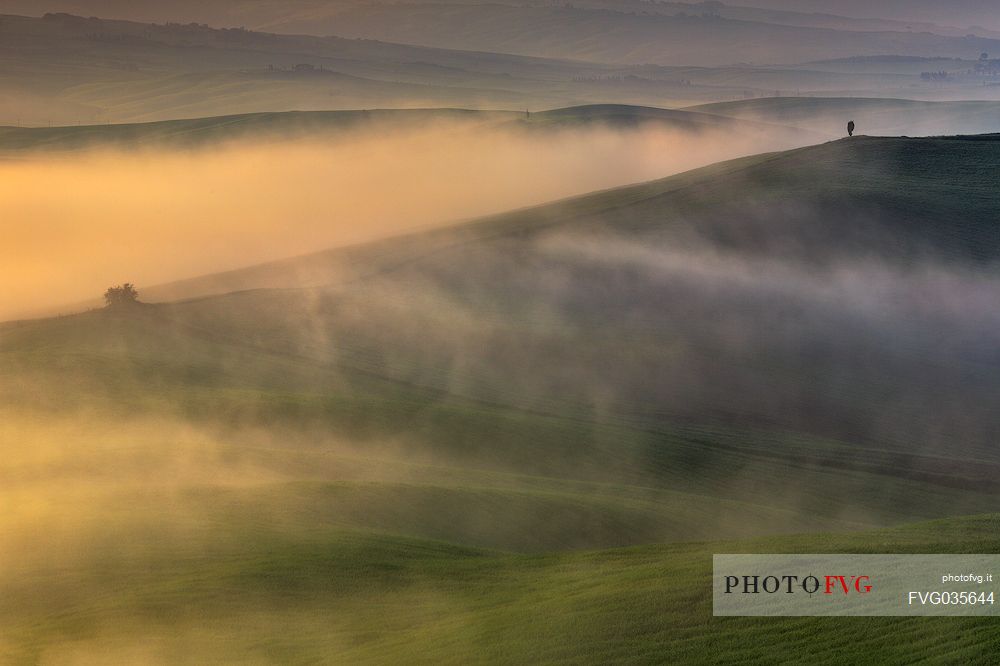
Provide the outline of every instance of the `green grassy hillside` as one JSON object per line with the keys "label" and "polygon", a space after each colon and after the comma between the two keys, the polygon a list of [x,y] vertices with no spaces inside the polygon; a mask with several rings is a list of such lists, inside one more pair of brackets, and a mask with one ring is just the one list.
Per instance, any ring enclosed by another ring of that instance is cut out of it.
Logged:
{"label": "green grassy hillside", "polygon": [[[518,556],[312,525],[228,520],[212,527],[210,541],[202,533],[167,530],[149,536],[140,525],[113,523],[114,531],[94,540],[82,565],[69,569],[43,564],[17,566],[18,578],[2,582],[0,654],[15,663],[280,663],[664,663],[774,664],[775,658],[829,664],[900,663],[916,659],[954,663],[985,663],[996,652],[997,640],[992,618],[713,618],[711,612],[711,555],[720,552],[993,552],[1000,546],[997,517],[989,515],[844,536],[822,534],[763,540],[658,546],[580,554]],[[147,548],[133,552],[121,545],[142,542]]]}
{"label": "green grassy hillside", "polygon": [[768,663],[777,651],[822,662],[929,660],[981,661],[997,644],[988,621],[837,620],[721,620],[711,618],[708,577],[713,552],[990,552],[998,547],[996,512],[1000,510],[998,289],[1000,140],[985,136],[941,139],[855,139],[732,161],[668,178],[450,227],[139,292],[148,303],[0,327],[0,518],[0,655],[15,663],[610,662]]}
{"label": "green grassy hillside", "polygon": [[[738,524],[744,532],[797,530],[829,519],[857,526],[994,510],[997,501],[996,328],[993,308],[1000,241],[993,173],[1000,141],[861,139],[729,162],[653,183],[610,191],[447,229],[332,252],[143,293],[150,300],[227,286],[234,294],[8,325],[0,330],[0,353],[8,368],[5,399],[31,407],[149,413],[229,429],[265,427],[305,441],[345,440],[351,449],[449,466],[533,477],[554,494],[517,495],[523,506],[542,505],[619,528],[518,540],[471,540],[479,545],[520,548],[604,545],[725,536]],[[634,498],[624,515],[600,502],[588,484],[603,484],[609,494]],[[385,518],[419,536],[443,537],[439,526],[403,517]],[[501,506],[496,494],[512,487],[483,482],[490,491],[465,503]],[[467,497],[466,489],[445,485],[431,492]],[[560,484],[568,478],[586,485],[566,490]]]}

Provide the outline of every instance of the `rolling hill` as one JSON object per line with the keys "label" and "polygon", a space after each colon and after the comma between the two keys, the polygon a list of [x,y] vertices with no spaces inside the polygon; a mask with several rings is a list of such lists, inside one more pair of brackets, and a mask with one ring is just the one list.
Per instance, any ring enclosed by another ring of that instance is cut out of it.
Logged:
{"label": "rolling hill", "polygon": [[[367,5],[382,9],[386,3],[363,2],[359,0],[290,0],[267,2],[256,0],[213,0],[198,2],[182,0],[173,3],[169,9],[159,3],[145,0],[0,0],[0,12],[33,16],[54,12],[66,12],[80,15],[148,22],[174,21],[204,23],[218,27],[246,26],[251,29],[288,32],[286,26],[294,25],[297,32],[319,36],[334,33],[336,17],[348,10],[363,10]],[[769,24],[862,31],[914,31],[961,37],[968,35],[972,24],[984,25],[985,14],[978,20],[952,25],[955,14],[944,14],[936,18],[940,23],[920,23],[911,17],[882,18],[867,11],[855,11],[846,16],[816,11],[792,11],[786,8],[768,9],[759,6],[731,5],[722,3],[648,2],[641,0],[578,0],[572,4],[579,8],[634,14],[675,16],[681,14],[704,15]],[[444,14],[458,7],[481,5],[506,5],[530,10],[559,4],[546,0],[511,2],[476,0],[453,0],[447,2],[420,0],[408,0],[401,5],[430,5]],[[984,27],[976,27],[975,32],[981,36],[997,36]]]}
{"label": "rolling hill", "polygon": [[147,304],[0,325],[0,496],[12,508],[0,517],[0,655],[15,661],[298,663],[310,661],[467,663],[715,661],[723,648],[735,663],[766,663],[776,652],[884,662],[906,655],[978,661],[994,646],[990,621],[846,620],[761,620],[712,618],[708,579],[713,552],[990,552],[996,548],[1000,487],[997,291],[1000,250],[997,135],[922,139],[863,137],[731,161],[679,175],[449,227],[141,291]]}
{"label": "rolling hill", "polygon": [[[4,629],[0,657],[15,662],[137,662],[154,664],[223,663],[479,663],[519,664],[532,661],[551,663],[772,663],[775,654],[827,664],[882,663],[914,658],[971,663],[989,661],[995,648],[994,618],[713,618],[711,610],[711,554],[721,552],[993,553],[999,545],[997,516],[966,518],[849,535],[818,535],[635,548],[586,553],[519,556],[377,534],[339,531],[314,522],[282,523],[236,514],[210,534],[168,529],[149,536],[140,525],[112,522],[119,539],[96,539],[82,564],[69,570],[44,564],[17,567],[20,580],[0,582],[0,624]],[[122,536],[156,546],[145,552],[122,551]]]}
{"label": "rolling hill", "polygon": [[[0,666],[235,664],[992,664],[1000,653],[990,576],[966,578],[986,592],[973,615],[942,601],[936,617],[714,617],[714,554],[1000,554],[1000,27],[992,0],[843,0],[746,0],[750,5],[652,0],[0,0],[0,431]],[[868,591],[886,592],[887,580],[872,574]]]}
{"label": "rolling hill", "polygon": [[610,191],[472,223],[142,291],[150,301],[198,298],[121,313],[103,311],[5,326],[0,343],[4,358],[42,387],[54,377],[75,378],[70,397],[55,389],[45,403],[66,398],[180,407],[180,416],[327,429],[367,442],[410,440],[415,452],[511,473],[554,475],[572,458],[575,478],[710,495],[787,509],[824,502],[836,514],[853,507],[880,522],[949,514],[964,501],[971,513],[993,506],[997,386],[994,311],[986,307],[996,288],[998,202],[993,177],[1000,141],[988,136],[944,139],[858,139],[729,162],[647,184]]}
{"label": "rolling hill", "polygon": [[[481,30],[498,32],[501,49],[518,42],[502,30],[524,35],[521,13],[539,11],[547,15],[532,23],[534,31],[544,31],[547,24],[568,25],[561,13],[583,12],[587,28],[574,46],[557,32],[547,37],[563,47],[555,59],[484,52],[488,42],[468,42],[469,50],[431,48],[340,36],[309,36],[175,23],[153,24],[59,14],[36,18],[0,14],[0,54],[6,65],[0,73],[0,125],[19,126],[81,125],[153,121],[266,112],[402,108],[540,109],[609,103],[662,107],[781,95],[900,97],[927,99],[996,98],[999,89],[980,77],[966,74],[988,43],[949,37],[936,38],[958,45],[927,50],[901,46],[892,53],[947,56],[949,60],[927,62],[928,71],[946,70],[951,79],[946,85],[921,79],[922,68],[900,68],[893,62],[853,68],[823,65],[774,66],[769,58],[757,66],[747,66],[745,53],[696,60],[697,49],[718,50],[710,33],[731,25],[750,30],[755,43],[769,44],[779,37],[758,34],[761,30],[798,31],[795,27],[698,18],[644,17],[610,13],[613,18],[637,23],[654,48],[683,49],[684,58],[643,56],[643,41],[623,29],[608,47],[618,54],[638,49],[636,56],[612,63],[580,60],[601,33],[605,12],[548,8],[526,9],[493,5],[458,7],[455,20],[465,23],[464,12],[514,12],[516,20],[511,26],[487,16],[481,18]],[[882,54],[846,43],[834,51],[811,49],[814,39],[807,34],[799,38],[811,47],[802,60]],[[455,35],[472,33],[434,18],[429,27]],[[429,7],[384,6],[370,11],[432,11]],[[656,30],[661,21],[677,39],[667,39]],[[880,44],[882,33],[853,33]],[[839,41],[838,31],[823,30]],[[719,59],[723,66],[706,66]]]}
{"label": "rolling hill", "polygon": [[[711,3],[584,0],[568,4],[541,0],[522,2],[472,0],[385,2],[295,0],[291,2],[174,2],[168,10],[155,2],[103,2],[99,0],[3,0],[0,11],[38,15],[47,12],[69,12],[86,16],[159,22],[170,21],[204,23],[219,27],[245,26],[251,29],[287,34],[334,35],[440,47],[576,59],[604,63],[680,65],[728,65],[736,63],[792,63],[825,58],[887,54],[962,57],[978,57],[980,50],[995,50],[997,33],[974,25],[950,10],[934,16],[922,11],[920,19],[901,11],[882,14],[866,8],[822,5],[809,11],[788,11],[788,5],[772,9]],[[979,16],[986,19],[990,13],[980,8]]]}
{"label": "rolling hill", "polygon": [[[460,108],[524,110],[608,102],[662,106],[673,99],[688,103],[716,100],[755,89],[782,87],[791,75],[804,85],[810,76],[800,73],[767,72],[734,83],[734,72],[650,67],[638,69],[602,64],[408,46],[362,39],[275,34],[235,29],[213,29],[203,25],[158,25],[54,14],[39,18],[0,16],[0,51],[7,65],[0,74],[0,124],[13,126],[88,125],[269,112],[377,108]],[[839,88],[847,79],[837,74],[820,74],[820,79]]]}
{"label": "rolling hill", "polygon": [[856,120],[859,133],[890,136],[938,136],[954,134],[984,134],[1000,132],[1000,103],[988,101],[965,101],[933,102],[897,99],[853,98],[815,98],[787,97],[735,101],[693,106],[688,110],[740,119],[765,121],[783,125],[817,130],[822,127],[834,128],[845,125],[848,119]]}
{"label": "rolling hill", "polygon": [[45,127],[17,127],[0,125],[0,154],[8,156],[43,151],[66,151],[100,148],[134,149],[139,148],[194,147],[229,141],[309,138],[384,126],[417,128],[428,123],[454,121],[482,123],[484,127],[516,128],[532,132],[597,125],[621,129],[644,127],[691,132],[723,132],[746,137],[766,137],[775,148],[797,147],[843,135],[846,119],[854,119],[862,133],[879,136],[943,136],[957,133],[970,135],[1000,131],[1000,102],[980,101],[954,102],[927,102],[897,99],[838,98],[793,98],[767,98],[707,104],[679,109],[667,109],[619,104],[594,104],[532,112],[527,119],[523,111],[481,111],[465,109],[373,109],[367,110],[264,112],[140,123]]}
{"label": "rolling hill", "polygon": [[901,30],[883,32],[836,29],[743,20],[696,10],[667,14],[565,5],[530,7],[496,4],[459,5],[367,3],[340,11],[323,25],[314,16],[280,23],[282,31],[326,30],[347,37],[364,37],[426,45],[431,43],[460,49],[477,48],[523,55],[568,58],[604,63],[719,66],[739,63],[764,64],[784,64],[855,55],[902,55],[971,57],[970,51],[997,51],[997,40],[967,34],[955,37]]}
{"label": "rolling hill", "polygon": [[572,99],[556,95],[539,94],[547,80],[588,75],[594,71],[586,66],[510,56],[411,47],[364,40],[275,35],[236,29],[219,30],[200,25],[156,25],[55,14],[40,18],[0,16],[1,47],[6,66],[0,78],[0,112],[12,126],[19,116],[28,125],[84,123],[131,120],[157,120],[266,111],[350,109],[381,107],[482,107],[524,109],[536,96],[550,101]]}
{"label": "rolling hill", "polygon": [[[995,29],[1000,28],[990,10],[989,5],[981,0],[959,0],[946,6],[927,0],[878,0],[874,2],[858,0],[847,0],[837,3],[838,11],[855,16],[870,18],[893,18],[906,21],[913,20],[937,21],[962,26],[982,26]],[[800,11],[826,11],[830,6],[820,0],[800,0],[796,3]],[[754,5],[761,7],[773,7],[784,8],[785,3],[778,0],[755,0]]]}
{"label": "rolling hill", "polygon": [[0,126],[0,155],[29,155],[44,151],[58,152],[91,149],[119,148],[125,150],[206,146],[231,141],[263,142],[286,139],[316,140],[363,129],[398,128],[418,129],[437,122],[479,123],[484,128],[543,132],[594,125],[617,129],[646,128],[697,133],[730,133],[743,136],[771,136],[776,144],[787,146],[804,145],[826,136],[808,130],[771,124],[766,122],[731,118],[719,114],[622,105],[584,105],[537,112],[527,115],[522,111],[481,111],[461,109],[378,109],[366,110],[258,113],[144,123],[28,128]]}

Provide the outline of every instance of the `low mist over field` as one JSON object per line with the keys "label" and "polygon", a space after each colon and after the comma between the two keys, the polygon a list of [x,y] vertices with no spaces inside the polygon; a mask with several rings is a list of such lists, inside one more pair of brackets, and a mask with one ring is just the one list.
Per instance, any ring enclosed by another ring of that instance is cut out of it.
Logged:
{"label": "low mist over field", "polygon": [[[998,553],[1000,542],[1000,24],[990,2],[747,0],[740,4],[663,0],[0,0],[0,665],[443,664],[995,663],[996,617],[910,618],[714,617],[713,554],[729,553]],[[932,609],[990,614],[1000,584],[984,576],[976,606]],[[889,589],[873,573],[871,595]]]}
{"label": "low mist over field", "polygon": [[[203,298],[156,303],[156,288],[139,292],[146,302],[0,326],[0,503],[8,507],[0,518],[0,655],[17,663],[217,661],[391,661],[417,647],[475,659],[485,650],[477,640],[453,644],[455,622],[506,647],[508,632],[495,630],[496,618],[525,636],[539,622],[587,608],[602,622],[637,600],[651,617],[649,654],[688,649],[674,633],[700,630],[689,616],[707,595],[711,551],[853,549],[977,549],[996,529],[993,518],[956,518],[1000,509],[997,332],[996,139],[878,139],[859,137],[781,153],[757,155],[642,184],[181,283],[171,289]],[[544,649],[573,656],[631,643],[631,637],[594,638],[590,622],[558,626],[564,639]],[[193,170],[199,151],[169,158]],[[49,155],[43,164],[73,164],[80,157]],[[864,531],[935,519],[924,526]],[[217,150],[231,158],[247,147]]]}
{"label": "low mist over field", "polygon": [[68,154],[31,153],[0,164],[0,192],[8,218],[32,222],[11,226],[0,254],[9,287],[0,298],[0,319],[51,309],[98,297],[108,284],[127,278],[143,286],[305,253],[321,248],[356,243],[599,189],[647,180],[784,143],[778,133],[746,135],[725,131],[680,131],[640,125],[619,130],[599,124],[573,129],[554,127],[505,127],[473,121],[435,121],[423,126],[384,126],[316,139],[295,137],[279,141],[245,139],[193,149],[151,148],[132,150],[87,149]]}

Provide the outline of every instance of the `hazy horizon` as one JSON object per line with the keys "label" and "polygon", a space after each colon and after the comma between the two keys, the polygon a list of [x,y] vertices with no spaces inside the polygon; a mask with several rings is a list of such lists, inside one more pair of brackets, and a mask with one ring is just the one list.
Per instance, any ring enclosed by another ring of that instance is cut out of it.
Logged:
{"label": "hazy horizon", "polygon": [[[645,4],[654,10],[657,5],[707,11],[720,6],[769,9],[787,12],[824,14],[836,16],[896,20],[906,22],[925,22],[963,28],[978,26],[1000,31],[1000,23],[989,0],[955,0],[946,4],[924,0],[838,0],[835,4],[818,0],[739,0],[727,2],[610,2],[606,0],[581,0],[570,5],[607,8],[622,6],[631,9]],[[139,20],[196,20],[200,12],[208,11],[217,27],[236,27],[236,24],[217,23],[225,17],[236,19],[253,15],[254,5],[266,7],[266,3],[241,0],[222,2],[172,2],[170,8],[159,7],[153,1],[93,0],[1,0],[0,11],[23,12],[33,16],[52,11],[76,11],[84,14],[109,18],[135,18]],[[308,8],[340,8],[373,3],[356,0],[296,0],[295,4]],[[426,0],[405,0],[402,4],[418,5],[425,4],[453,5],[506,4],[495,0],[459,0],[431,3]],[[568,4],[549,0],[536,0],[516,3],[523,6],[551,6]]]}

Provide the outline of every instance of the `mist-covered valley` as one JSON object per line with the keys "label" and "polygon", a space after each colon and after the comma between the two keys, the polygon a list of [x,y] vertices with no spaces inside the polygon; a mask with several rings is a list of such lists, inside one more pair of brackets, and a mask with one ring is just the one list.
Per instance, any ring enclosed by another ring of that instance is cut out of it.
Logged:
{"label": "mist-covered valley", "polygon": [[[594,549],[820,531],[846,533],[915,521],[997,511],[996,459],[997,269],[993,168],[1000,142],[990,139],[858,139],[728,161],[661,179],[459,224],[397,235],[229,273],[140,290],[140,303],[0,325],[4,517],[2,525],[7,653],[15,659],[127,659],[169,664],[190,654],[273,660],[240,629],[231,645],[197,628],[210,618],[243,618],[251,585],[259,632],[326,617],[324,639],[290,642],[291,655],[355,654],[370,599],[352,583],[403,585],[390,595],[394,620],[426,627],[425,611],[462,615],[497,592],[475,601],[439,579],[438,566],[476,578],[480,561],[504,567],[503,581],[522,574],[556,587],[554,563],[539,562],[531,574],[485,553],[572,553]],[[160,586],[167,581],[196,604],[181,618],[166,618]],[[92,605],[114,570],[131,581],[100,610]],[[283,605],[308,573],[314,591],[290,608]],[[568,560],[570,580],[590,574],[587,560]],[[406,573],[396,584],[371,571],[381,566]],[[519,617],[532,617],[539,607],[506,606]],[[67,618],[39,621],[57,608],[74,609]],[[78,154],[42,157],[75,167]]]}
{"label": "mist-covered valley", "polygon": [[999,129],[995,19],[975,3],[845,3],[822,14],[815,3],[543,2],[117,2],[0,0],[0,522],[0,664],[391,663],[772,663],[776,655],[818,663],[987,662],[997,641],[989,618],[959,618],[937,625],[900,618],[717,618],[712,615],[713,553],[985,553],[1000,549],[1000,373]]}
{"label": "mist-covered valley", "polygon": [[[268,276],[277,286],[264,287],[252,270],[234,274],[249,282],[233,293],[6,325],[1,342],[9,369],[6,400],[42,409],[121,410],[222,428],[289,428],[314,447],[334,442],[356,452],[391,450],[392,456],[454,466],[687,492],[711,484],[715,493],[789,511],[799,499],[752,478],[757,469],[730,460],[734,447],[765,465],[806,464],[816,474],[862,470],[883,489],[900,483],[894,503],[857,499],[852,491],[829,507],[842,519],[859,510],[867,520],[892,522],[898,511],[951,511],[954,487],[994,493],[991,468],[994,459],[997,327],[991,304],[997,285],[991,162],[996,141],[871,139],[738,160],[658,181],[460,225],[350,247],[291,262]],[[936,169],[960,163],[964,200],[942,197]],[[297,264],[326,264],[326,284],[295,285]],[[911,188],[896,196],[882,188],[877,174],[889,169]],[[801,489],[807,497],[820,494],[811,481]],[[713,443],[697,446],[707,427]],[[172,288],[206,289],[196,281]],[[940,494],[937,508],[923,493]]]}
{"label": "mist-covered valley", "polygon": [[247,265],[459,222],[483,215],[645,180],[776,147],[801,145],[816,136],[808,131],[696,113],[659,113],[623,107],[584,107],[568,113],[513,114],[412,112],[318,116],[233,117],[207,127],[168,124],[149,131],[92,133],[24,130],[6,134],[8,160],[0,165],[0,192],[8,218],[33,221],[12,226],[0,255],[8,278],[20,286],[0,295],[0,316],[6,319],[71,311],[81,303],[97,303],[106,285],[125,278],[149,286]]}

